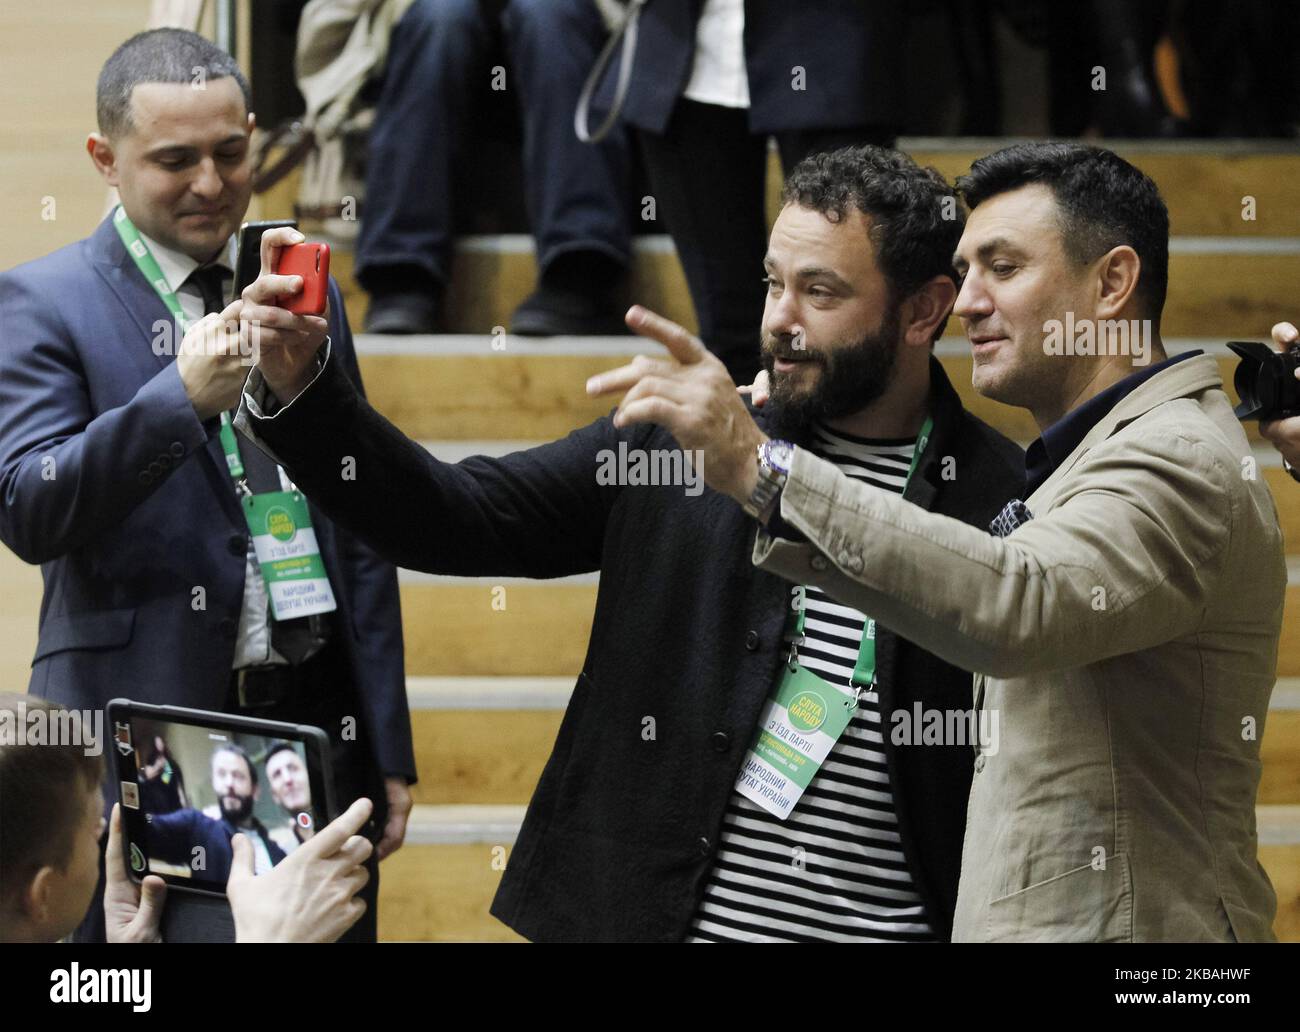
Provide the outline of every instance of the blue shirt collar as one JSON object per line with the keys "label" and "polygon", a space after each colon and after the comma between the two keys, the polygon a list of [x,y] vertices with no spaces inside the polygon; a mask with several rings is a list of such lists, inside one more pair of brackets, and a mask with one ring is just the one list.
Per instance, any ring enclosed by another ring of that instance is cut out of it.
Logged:
{"label": "blue shirt collar", "polygon": [[1175,363],[1203,354],[1202,350],[1194,350],[1170,358],[1146,369],[1133,373],[1099,393],[1068,413],[1045,430],[1042,435],[1029,446],[1026,453],[1026,478],[1025,497],[1032,495],[1077,447],[1092,428],[1104,418],[1120,401],[1149,379]]}

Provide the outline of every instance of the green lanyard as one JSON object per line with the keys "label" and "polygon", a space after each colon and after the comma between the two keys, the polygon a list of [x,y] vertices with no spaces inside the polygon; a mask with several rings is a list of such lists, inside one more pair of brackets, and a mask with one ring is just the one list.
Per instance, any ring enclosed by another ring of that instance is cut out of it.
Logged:
{"label": "green lanyard", "polygon": [[[857,687],[870,687],[875,683],[876,664],[875,645],[876,623],[873,618],[867,616],[856,665],[850,682]],[[905,481],[904,492],[915,471],[933,430],[933,418],[927,416],[920,431]],[[801,606],[798,611],[794,637],[792,641],[789,662],[792,668],[796,664],[798,646],[804,639],[806,608]]]}
{"label": "green lanyard", "polygon": [[[122,206],[118,205],[113,215],[113,223],[123,244],[141,273],[150,284],[183,331],[188,329],[189,322],[175,293],[168,284],[155,258]],[[245,470],[229,414],[221,412],[219,436],[230,474],[238,492],[242,494],[250,493],[245,481]]]}

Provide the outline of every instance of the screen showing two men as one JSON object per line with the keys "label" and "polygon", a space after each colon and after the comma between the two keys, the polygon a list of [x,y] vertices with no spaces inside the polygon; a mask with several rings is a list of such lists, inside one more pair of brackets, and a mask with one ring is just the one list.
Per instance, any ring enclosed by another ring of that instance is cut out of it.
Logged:
{"label": "screen showing two men", "polygon": [[120,789],[129,838],[127,862],[137,877],[152,872],[170,881],[222,893],[233,861],[232,837],[239,832],[249,840],[255,873],[261,874],[275,866],[314,834],[326,815],[313,805],[312,780],[303,742],[231,730],[134,717],[131,723],[135,779],[131,782],[124,771]]}

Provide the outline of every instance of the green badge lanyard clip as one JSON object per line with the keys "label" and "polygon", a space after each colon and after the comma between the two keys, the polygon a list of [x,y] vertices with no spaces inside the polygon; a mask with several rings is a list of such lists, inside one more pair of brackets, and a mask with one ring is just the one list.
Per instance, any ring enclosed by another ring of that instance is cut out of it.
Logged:
{"label": "green badge lanyard clip", "polygon": [[[855,689],[855,698],[875,684],[876,671],[875,638],[876,624],[873,618],[867,616],[856,664],[849,685]],[[905,491],[929,442],[933,427],[933,419],[927,415],[918,437],[904,485]],[[791,673],[797,669],[797,648],[805,639],[804,632],[806,609],[802,604],[797,611],[796,627],[790,639],[790,649],[786,661]]]}
{"label": "green badge lanyard clip", "polygon": [[[153,288],[183,332],[189,328],[189,322],[175,293],[168,284],[155,258],[120,204],[113,213],[113,223],[125,248],[146,280]],[[251,497],[252,493],[247,484],[245,470],[229,413],[222,411],[220,418],[219,438],[236,491],[242,497]]]}

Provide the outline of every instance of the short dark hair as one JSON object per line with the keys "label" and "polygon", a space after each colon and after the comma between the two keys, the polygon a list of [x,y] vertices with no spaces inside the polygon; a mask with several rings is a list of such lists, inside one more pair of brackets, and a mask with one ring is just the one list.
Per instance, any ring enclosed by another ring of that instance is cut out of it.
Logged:
{"label": "short dark hair", "polygon": [[869,217],[869,233],[878,265],[890,287],[893,302],[901,300],[939,274],[957,281],[951,262],[964,226],[964,214],[954,189],[935,168],[919,166],[905,153],[872,145],[860,145],[810,155],[793,168],[784,185],[782,201],[818,211],[834,223],[843,219],[852,207]]}
{"label": "short dark hair", "polygon": [[197,33],[175,28],[161,28],[138,33],[121,44],[104,64],[98,79],[96,103],[98,127],[101,133],[111,138],[125,136],[132,128],[130,105],[133,89],[141,83],[190,83],[201,73],[205,81],[227,77],[234,78],[243,93],[246,110],[251,110],[251,90],[235,59],[228,53]]}
{"label": "short dark hair", "polygon": [[[100,786],[105,770],[101,755],[88,755],[85,746],[61,742],[57,744],[0,744],[0,909],[9,910],[40,869],[48,866],[64,871],[75,850],[75,839],[86,812],[86,794]],[[22,704],[28,713],[44,710],[47,716],[66,713],[60,720],[80,721],[76,712],[35,696],[7,693],[0,694],[0,708],[16,716]],[[82,741],[88,743],[91,730],[82,724]]]}
{"label": "short dark hair", "polygon": [[288,751],[301,758],[300,754],[294,744],[285,740],[279,740],[271,745],[263,759],[263,765],[268,767],[272,757],[280,752]]}
{"label": "short dark hair", "polygon": [[1155,184],[1146,174],[1108,149],[1076,143],[1038,142],[1009,146],[974,162],[969,172],[957,179],[957,188],[972,211],[988,198],[1038,182],[1050,188],[1056,201],[1065,254],[1073,261],[1087,265],[1120,244],[1134,248],[1141,265],[1136,291],[1157,331],[1167,292],[1169,223],[1168,210]]}
{"label": "short dark hair", "polygon": [[220,752],[229,752],[242,758],[246,764],[250,774],[251,784],[255,789],[258,785],[258,775],[254,764],[246,749],[232,742],[223,742],[214,749],[212,755],[213,760]]}

